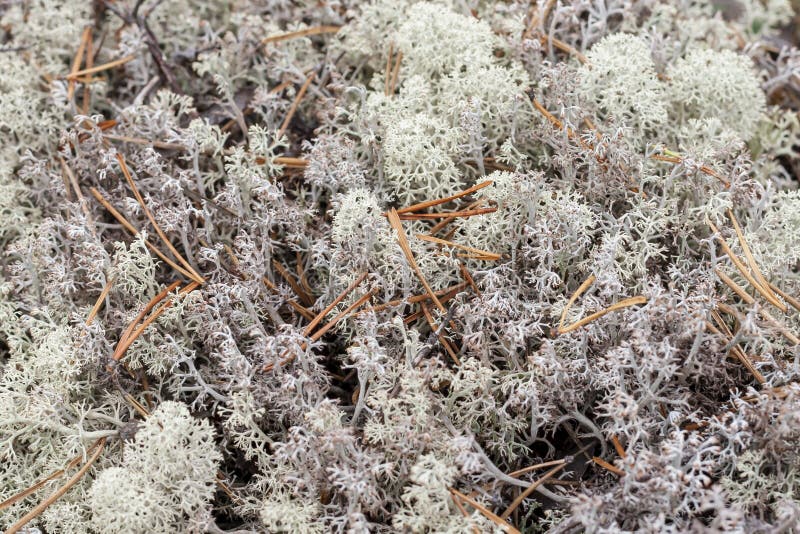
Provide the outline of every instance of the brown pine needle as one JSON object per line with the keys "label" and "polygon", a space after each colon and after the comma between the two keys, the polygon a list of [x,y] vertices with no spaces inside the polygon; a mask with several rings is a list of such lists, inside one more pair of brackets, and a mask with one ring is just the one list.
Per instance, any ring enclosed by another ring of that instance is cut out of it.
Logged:
{"label": "brown pine needle", "polygon": [[71,185],[74,190],[80,206],[89,225],[94,230],[94,222],[87,202],[82,193],[75,174],[72,170],[66,163],[63,158],[59,157],[60,162],[63,170],[67,176]]}
{"label": "brown pine needle", "polygon": [[[706,165],[702,165],[699,170],[707,175],[715,178],[721,182],[727,189],[731,186],[730,182],[726,180],[714,170]],[[677,164],[681,164],[685,161],[682,157],[656,154],[650,157],[652,158],[650,159]]]}
{"label": "brown pine needle", "polygon": [[529,472],[548,467],[566,465],[566,459],[559,459],[532,465],[522,469],[514,471],[507,475],[513,478],[517,478],[520,476]]}
{"label": "brown pine needle", "polygon": [[616,475],[621,477],[625,475],[625,472],[608,462],[596,456],[592,457],[592,459],[596,464],[602,467],[612,473]]}
{"label": "brown pine needle", "polygon": [[[94,49],[92,32],[90,30],[88,33],[85,56],[86,58],[85,64],[86,68],[94,68]],[[83,114],[88,116],[91,102],[91,96],[90,83],[85,81],[84,85],[82,111]]]}
{"label": "brown pine needle", "polygon": [[765,300],[772,304],[782,311],[788,311],[787,306],[779,301],[771,292],[767,292],[755,278],[751,274],[744,264],[732,250],[722,236],[719,230],[710,219],[706,218],[706,222],[714,233],[716,238],[723,250],[729,257],[742,275]]}
{"label": "brown pine needle", "polygon": [[487,180],[471,187],[463,191],[448,197],[424,202],[396,210],[398,214],[406,214],[415,212],[434,206],[449,202],[468,195],[493,184],[493,180]]}
{"label": "brown pine needle", "polygon": [[596,279],[596,277],[592,274],[585,280],[573,294],[570,298],[562,311],[559,323],[559,329],[563,328],[566,316],[571,307],[578,298],[593,284]]}
{"label": "brown pine needle", "polygon": [[471,287],[477,296],[480,298],[482,295],[473,278],[464,264],[460,262],[459,267],[462,276],[465,280]]}
{"label": "brown pine needle", "polygon": [[769,282],[770,289],[779,295],[794,308],[798,311],[800,311],[800,301],[789,295],[783,291],[775,285]]}
{"label": "brown pine needle", "polygon": [[[350,315],[350,313],[362,305],[377,293],[378,289],[376,288],[365,294],[344,310],[338,314],[310,337],[313,343],[318,340],[341,320]],[[282,367],[292,361],[296,358],[296,354],[290,354],[287,349],[280,357],[289,356],[279,362],[279,366]],[[265,365],[261,371],[268,371],[274,369],[274,364],[270,363]],[[303,342],[300,349],[305,350],[308,346],[308,342]]]}
{"label": "brown pine needle", "polygon": [[611,441],[617,453],[621,458],[625,459],[627,455],[622,445],[616,435],[611,436]]}
{"label": "brown pine needle", "polygon": [[394,94],[396,90],[397,84],[398,76],[403,55],[402,51],[399,51],[396,57],[396,62],[394,68],[392,72],[390,85],[389,90],[389,94],[390,96]]}
{"label": "brown pine needle", "polygon": [[474,508],[500,528],[512,534],[521,534],[516,528],[506,521],[489,510],[484,506],[468,496],[463,494],[454,488],[450,488],[449,490],[451,494]]}
{"label": "brown pine needle", "polygon": [[384,77],[384,95],[388,97],[390,93],[389,92],[391,72],[391,62],[393,54],[393,43],[390,41],[389,48],[386,63]]}
{"label": "brown pine needle", "polygon": [[378,288],[374,288],[358,299],[344,310],[338,314],[330,321],[310,336],[312,341],[317,341],[340,321],[350,315],[355,310],[372,298],[378,292]]}
{"label": "brown pine needle", "polygon": [[[140,233],[130,222],[107,201],[97,189],[91,186],[90,192],[103,206],[121,225],[133,235],[138,237]],[[148,240],[145,239],[144,242],[147,247],[168,265],[188,278],[193,279],[193,275],[182,267],[178,265]]]}
{"label": "brown pine needle", "polygon": [[[465,518],[469,518],[469,514],[466,510],[461,502],[455,495],[451,493],[451,498],[456,506],[460,512]],[[472,528],[473,534],[480,534],[479,529],[473,525]]]}
{"label": "brown pine needle", "polygon": [[450,212],[422,213],[408,213],[400,215],[400,220],[419,220],[457,218],[463,218],[480,215],[496,212],[497,210],[496,206],[491,208],[482,208],[470,210]]}
{"label": "brown pine needle", "polygon": [[[450,290],[442,296],[440,300],[443,304],[447,302],[456,296],[461,290],[461,288],[458,289]],[[409,324],[415,321],[423,316],[422,310],[420,310],[404,318],[404,324]]]}
{"label": "brown pine needle", "polygon": [[[456,219],[452,218],[444,218],[440,221],[430,229],[429,234],[434,235],[452,223]],[[484,201],[483,197],[468,205],[463,211],[470,211],[480,206]]]}
{"label": "brown pine needle", "polygon": [[277,157],[272,160],[276,164],[281,165],[292,168],[305,168],[308,164],[308,160],[306,159],[294,157],[287,157]]}
{"label": "brown pine needle", "polygon": [[[169,295],[169,293],[180,285],[181,281],[176,281],[153,297],[123,332],[118,342],[118,347],[123,344],[146,315],[160,302]],[[119,359],[115,357],[114,359]]]}
{"label": "brown pine needle", "polygon": [[316,327],[328,314],[332,310],[357,287],[365,280],[369,273],[363,273],[343,291],[324,309],[315,317],[312,320],[305,328],[303,334],[306,336],[310,335]]}
{"label": "brown pine needle", "polygon": [[435,293],[425,278],[415,259],[412,251],[408,242],[406,234],[401,222],[397,211],[393,207],[388,214],[388,219],[391,225],[397,234],[397,238],[400,246],[409,264],[414,271],[427,292],[440,311],[447,312]]}
{"label": "brown pine needle", "polygon": [[307,294],[311,294],[313,291],[307,278],[305,273],[302,256],[300,252],[296,252],[296,270],[298,277],[299,282],[301,286]]}
{"label": "brown pine needle", "polygon": [[103,137],[110,140],[146,146],[151,146],[155,148],[166,150],[176,150],[183,151],[188,150],[186,146],[181,144],[156,141],[152,141],[147,139],[134,137],[109,134],[104,134]]}
{"label": "brown pine needle", "polygon": [[[77,72],[83,59],[88,41],[88,40],[91,35],[91,26],[85,26],[78,49],[74,57],[70,71],[70,75],[71,75]],[[71,101],[74,95],[75,87],[75,79],[69,79],[68,88],[67,100]]]}
{"label": "brown pine needle", "polygon": [[494,253],[485,251],[439,238],[422,234],[416,234],[416,237],[421,240],[430,242],[467,251],[472,253],[475,255],[488,260],[497,260],[501,259],[501,255]]}
{"label": "brown pine needle", "polygon": [[[305,318],[310,321],[314,319],[314,314],[309,310],[293,299],[290,299],[286,301],[292,308]],[[276,285],[270,281],[267,277],[263,277],[262,279],[265,285],[271,290],[276,293],[280,292],[279,291]]]}
{"label": "brown pine needle", "polygon": [[604,316],[609,313],[628,307],[647,303],[647,298],[641,295],[639,296],[631,297],[627,298],[608,307],[592,314],[566,327],[558,327],[558,334],[560,335],[574,331]]}
{"label": "brown pine needle", "polygon": [[[759,308],[758,311],[761,316],[781,333],[788,341],[794,345],[800,344],[800,339],[790,331],[779,321],[763,308]],[[720,270],[715,268],[714,270],[718,277],[742,299],[746,303],[751,305],[755,303],[755,299],[733,280]],[[720,303],[720,309],[723,309]]]}
{"label": "brown pine needle", "polygon": [[548,471],[518,495],[500,517],[505,520],[516,510],[523,501],[527,498],[540,486],[547,480],[556,474],[566,466],[565,462],[560,465],[554,467]]}
{"label": "brown pine needle", "polygon": [[[423,301],[430,300],[430,295],[426,293],[422,294],[416,295],[403,299],[397,299],[378,305],[361,310],[358,314],[369,312],[379,312],[395,306],[418,303]],[[436,292],[437,297],[442,297],[452,291],[459,291],[467,287],[469,283],[462,282]]]}
{"label": "brown pine needle", "polygon": [[[47,483],[61,477],[69,470],[73,468],[80,463],[84,455],[83,453],[79,453],[69,461],[65,467],[54,472],[43,479],[35,483],[26,489],[18,493],[6,500],[0,503],[0,511],[7,508],[37,491]],[[85,453],[89,453],[99,446],[99,441],[93,444]]]}
{"label": "brown pine needle", "polygon": [[129,55],[124,57],[104,64],[70,73],[66,78],[69,80],[73,80],[77,78],[111,69],[131,61],[137,56],[133,55]]}
{"label": "brown pine needle", "polygon": [[261,40],[261,45],[265,44],[274,43],[300,37],[310,36],[338,32],[341,27],[340,26],[326,25],[318,26],[267,37]]}
{"label": "brown pine needle", "polygon": [[188,262],[175,248],[159,226],[155,218],[145,203],[131,175],[124,158],[121,154],[117,153],[116,156],[123,173],[137,200],[159,236],[164,244],[182,266],[191,274],[191,278],[200,284],[205,282],[204,278],[195,271]]}
{"label": "brown pine needle", "polygon": [[115,280],[113,276],[105,285],[102,290],[89,314],[86,319],[85,323],[88,327],[91,324],[98,313],[101,307],[112,287]]}
{"label": "brown pine needle", "polygon": [[97,447],[95,451],[92,455],[76,474],[71,477],[66,483],[19,520],[6,530],[6,534],[15,534],[21,530],[24,526],[43,512],[47,508],[61,497],[85,475],[103,451],[106,443],[106,438],[100,438],[92,448]]}
{"label": "brown pine needle", "polygon": [[[753,376],[759,384],[763,384],[766,380],[763,376],[755,367],[750,359],[738,345],[732,347],[729,351]],[[712,312],[712,317],[720,328],[718,328],[709,322],[705,323],[707,329],[729,341],[734,336],[716,312]]]}
{"label": "brown pine needle", "polygon": [[587,64],[588,60],[586,56],[570,45],[554,37],[550,37],[543,35],[540,40],[545,45],[549,43],[555,48],[575,57],[583,64]]}
{"label": "brown pine needle", "polygon": [[[437,337],[453,361],[459,367],[461,363],[456,352],[451,345],[449,341],[442,333],[438,333]],[[439,328],[434,319],[426,303],[423,301],[420,306],[432,332],[437,332]]]}
{"label": "brown pine needle", "polygon": [[[746,259],[749,267],[752,269],[755,278],[764,291],[769,294],[774,301],[779,302],[776,295],[772,291],[757,264],[748,245],[738,222],[733,212],[729,209],[727,212],[728,217],[731,219],[736,235]],[[782,311],[786,312],[789,309],[784,305]]]}
{"label": "brown pine needle", "polygon": [[304,290],[283,266],[275,260],[273,259],[272,263],[274,268],[289,285],[305,306],[312,306],[314,303],[314,299],[307,293]]}
{"label": "brown pine needle", "polygon": [[[170,296],[145,319],[142,322],[127,338],[120,340],[117,347],[114,352],[113,358],[118,361],[124,356],[128,349],[150,324],[151,324],[165,311],[175,302],[173,296]],[[194,281],[178,291],[178,295],[182,295],[190,292],[200,286],[199,282]]]}
{"label": "brown pine needle", "polygon": [[281,126],[275,138],[281,138],[287,129],[295,113],[309,86],[316,76],[316,72],[312,72],[306,79],[295,97]]}

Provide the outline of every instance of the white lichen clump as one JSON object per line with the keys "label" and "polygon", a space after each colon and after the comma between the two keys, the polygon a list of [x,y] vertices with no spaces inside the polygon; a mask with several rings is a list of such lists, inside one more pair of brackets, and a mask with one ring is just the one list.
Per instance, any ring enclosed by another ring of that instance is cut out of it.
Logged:
{"label": "white lichen clump", "polygon": [[17,0],[0,7],[0,531],[76,534],[176,532],[242,533],[687,532],[793,532],[800,523],[800,192],[800,53],[790,0],[495,1],[337,0],[332,2]]}

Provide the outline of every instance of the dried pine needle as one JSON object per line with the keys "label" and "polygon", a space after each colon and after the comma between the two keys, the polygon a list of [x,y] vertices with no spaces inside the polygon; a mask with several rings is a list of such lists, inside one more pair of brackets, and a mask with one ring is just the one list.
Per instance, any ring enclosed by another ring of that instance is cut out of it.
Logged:
{"label": "dried pine needle", "polygon": [[329,33],[335,33],[339,31],[341,26],[324,25],[313,27],[304,29],[267,37],[261,40],[261,44],[275,43],[296,38],[310,36],[319,35]]}

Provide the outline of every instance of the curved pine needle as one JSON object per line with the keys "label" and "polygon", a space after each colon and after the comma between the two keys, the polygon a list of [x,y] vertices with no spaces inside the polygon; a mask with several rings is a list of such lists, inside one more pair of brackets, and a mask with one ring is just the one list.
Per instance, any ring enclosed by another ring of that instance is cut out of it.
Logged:
{"label": "curved pine needle", "polygon": [[87,326],[91,324],[98,313],[101,307],[112,287],[115,281],[115,277],[112,277],[105,285],[102,290],[89,314],[85,322]]}
{"label": "curved pine needle", "polygon": [[[112,357],[116,360],[120,360],[132,344],[143,332],[156,319],[174,303],[174,298],[170,297],[157,308],[126,338],[120,341]],[[195,281],[182,288],[178,293],[179,295],[188,293],[200,286],[200,283]]]}
{"label": "curved pine needle", "polygon": [[576,300],[593,284],[596,279],[596,277],[592,274],[585,280],[573,294],[570,298],[562,311],[559,323],[559,329],[563,328],[564,323],[567,314],[569,310]]}
{"label": "curved pine needle", "polygon": [[602,317],[611,312],[635,305],[643,304],[647,304],[647,298],[643,296],[636,296],[627,298],[608,307],[592,314],[566,327],[558,327],[558,334],[563,334],[571,332],[578,329],[587,324]]}

